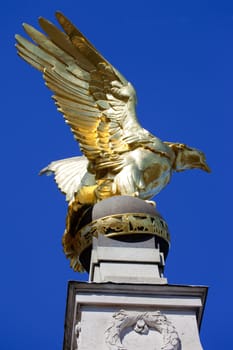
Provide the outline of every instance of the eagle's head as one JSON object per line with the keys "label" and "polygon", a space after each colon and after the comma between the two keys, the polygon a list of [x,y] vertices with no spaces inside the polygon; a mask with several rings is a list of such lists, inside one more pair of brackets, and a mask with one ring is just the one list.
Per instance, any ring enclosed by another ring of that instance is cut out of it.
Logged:
{"label": "eagle's head", "polygon": [[173,165],[173,169],[176,171],[182,171],[188,169],[193,169],[195,168],[203,170],[207,172],[211,172],[210,168],[209,167],[206,162],[205,154],[201,151],[194,148],[192,148],[184,144],[176,143],[172,143],[174,144],[169,144],[169,147],[174,151],[175,155],[175,159]]}

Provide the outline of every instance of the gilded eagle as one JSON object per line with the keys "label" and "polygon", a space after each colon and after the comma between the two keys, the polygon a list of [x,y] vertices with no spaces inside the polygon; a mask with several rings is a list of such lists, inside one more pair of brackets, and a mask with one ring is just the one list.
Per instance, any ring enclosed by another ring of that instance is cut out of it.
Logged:
{"label": "gilded eagle", "polygon": [[136,114],[136,93],[131,83],[126,80],[95,48],[75,26],[61,13],[57,12],[56,17],[64,31],[59,29],[47,20],[39,17],[39,23],[46,36],[28,24],[23,25],[32,42],[19,35],[16,35],[18,54],[31,65],[42,72],[46,84],[54,93],[53,97],[59,110],[63,115],[80,146],[83,156],[54,161],[40,172],[48,174],[53,173],[59,189],[64,193],[69,204],[69,208],[66,233],[69,231],[73,215],[84,206],[93,204],[102,199],[116,195],[127,195],[134,196],[147,200],[159,193],[169,182],[173,171],[179,171],[196,168],[209,172],[209,168],[206,163],[205,156],[201,151],[181,143],[164,142],[146,130],[139,124]]}

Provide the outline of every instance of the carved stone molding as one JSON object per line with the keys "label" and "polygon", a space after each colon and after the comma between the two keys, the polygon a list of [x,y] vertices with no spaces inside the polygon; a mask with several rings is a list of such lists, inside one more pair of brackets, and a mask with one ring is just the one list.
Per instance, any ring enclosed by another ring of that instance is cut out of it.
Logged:
{"label": "carved stone molding", "polygon": [[162,337],[162,343],[161,350],[181,350],[181,342],[177,332],[175,328],[167,318],[166,316],[159,311],[151,312],[138,313],[132,312],[126,312],[125,310],[121,310],[113,315],[114,320],[105,332],[105,340],[110,350],[127,350],[122,343],[122,338],[123,332],[129,329],[140,334],[148,334],[150,329],[154,329],[160,333]]}

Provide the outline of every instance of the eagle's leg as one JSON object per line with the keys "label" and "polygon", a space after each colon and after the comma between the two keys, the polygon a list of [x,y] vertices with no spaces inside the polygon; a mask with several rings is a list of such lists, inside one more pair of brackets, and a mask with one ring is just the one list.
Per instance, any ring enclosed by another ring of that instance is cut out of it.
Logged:
{"label": "eagle's leg", "polygon": [[114,183],[113,179],[105,179],[101,180],[98,180],[97,182],[98,184],[95,190],[95,193],[97,200],[98,201],[114,196],[118,194],[117,191],[116,187]]}
{"label": "eagle's leg", "polygon": [[68,209],[66,220],[66,234],[75,235],[80,222],[87,208],[93,205],[99,201],[110,197],[114,195],[113,190],[113,181],[110,179],[105,179],[103,180],[98,180],[96,185],[90,186],[85,186],[81,187],[79,191],[77,192],[73,201],[69,204]]}

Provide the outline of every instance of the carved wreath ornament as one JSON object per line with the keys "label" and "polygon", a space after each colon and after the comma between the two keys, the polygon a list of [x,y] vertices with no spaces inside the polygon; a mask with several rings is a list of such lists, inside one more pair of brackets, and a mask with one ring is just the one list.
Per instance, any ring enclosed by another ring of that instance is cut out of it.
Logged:
{"label": "carved wreath ornament", "polygon": [[128,313],[124,310],[121,310],[113,315],[114,320],[112,324],[105,332],[105,340],[110,350],[127,350],[122,343],[122,335],[123,331],[129,328],[132,328],[132,330],[140,334],[147,334],[150,328],[155,330],[159,332],[162,336],[163,344],[162,342],[161,350],[181,350],[181,343],[177,332],[175,328],[167,318],[166,316],[159,311],[154,312],[136,313]]}

